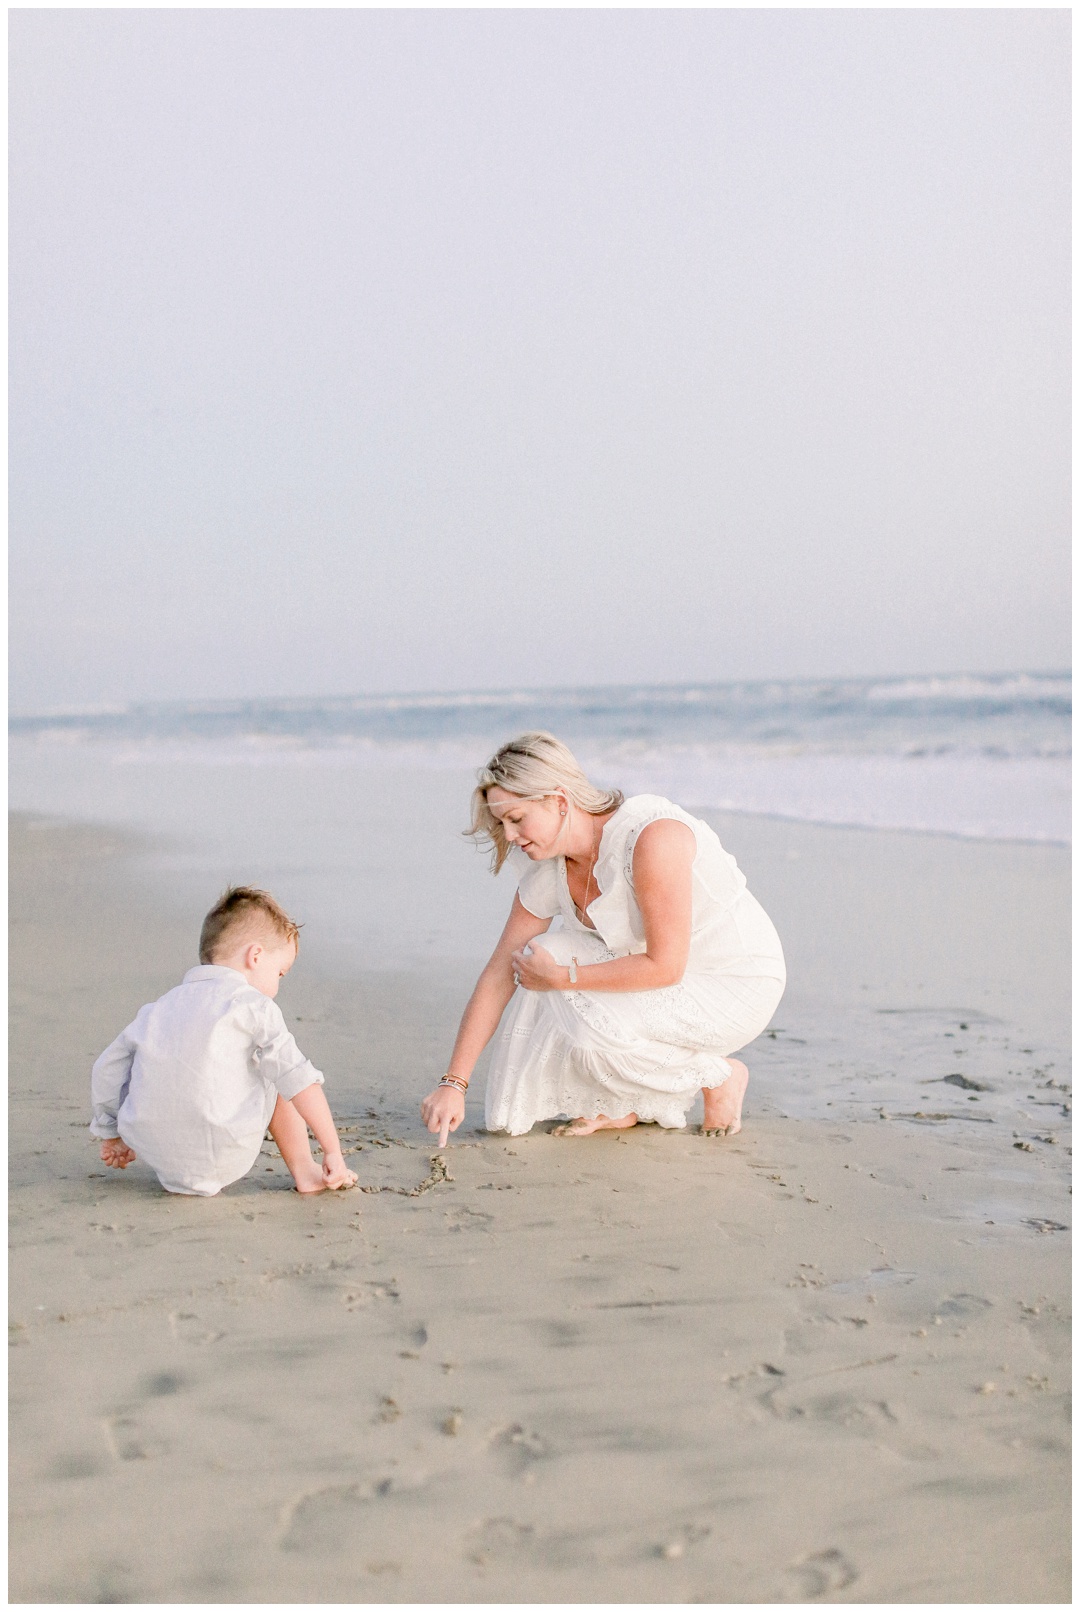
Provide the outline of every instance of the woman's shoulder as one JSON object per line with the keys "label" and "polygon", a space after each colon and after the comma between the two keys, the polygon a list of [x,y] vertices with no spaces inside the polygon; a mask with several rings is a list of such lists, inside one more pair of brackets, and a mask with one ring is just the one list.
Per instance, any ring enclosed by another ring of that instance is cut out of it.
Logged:
{"label": "woman's shoulder", "polygon": [[652,823],[666,819],[683,823],[693,831],[695,838],[694,877],[709,897],[727,904],[747,884],[734,857],[724,849],[714,829],[706,822],[664,797],[652,794],[643,794],[628,798],[609,821],[602,853],[597,865],[597,877],[604,887],[614,892],[623,883],[632,890],[634,883],[634,855],[641,832]]}
{"label": "woman's shoulder", "polygon": [[683,809],[664,797],[652,794],[641,794],[627,798],[612,816],[607,826],[612,839],[624,839],[638,832],[652,822],[667,818],[693,824],[693,820]]}
{"label": "woman's shoulder", "polygon": [[666,818],[686,820],[686,815],[670,801],[658,795],[642,794],[629,797],[620,805],[605,826],[597,866],[597,878],[610,889],[615,871],[620,870],[628,879],[632,878],[632,859],[638,836],[642,829],[652,822]]}

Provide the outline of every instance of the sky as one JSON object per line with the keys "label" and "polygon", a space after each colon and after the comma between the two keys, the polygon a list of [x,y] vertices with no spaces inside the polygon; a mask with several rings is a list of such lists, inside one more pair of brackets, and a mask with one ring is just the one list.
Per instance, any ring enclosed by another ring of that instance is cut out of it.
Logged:
{"label": "sky", "polygon": [[22,10],[11,11],[10,515],[12,707],[23,712],[157,700],[1065,667],[1069,640],[1069,12],[1062,10]]}

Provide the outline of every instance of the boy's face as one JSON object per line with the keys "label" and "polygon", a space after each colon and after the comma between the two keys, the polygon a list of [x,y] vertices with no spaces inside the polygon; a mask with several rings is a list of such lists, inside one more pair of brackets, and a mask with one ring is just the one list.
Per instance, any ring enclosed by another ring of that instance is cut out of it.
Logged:
{"label": "boy's face", "polygon": [[252,985],[269,998],[276,998],[281,979],[289,970],[295,960],[297,949],[294,941],[265,946],[257,945],[250,948],[244,971]]}

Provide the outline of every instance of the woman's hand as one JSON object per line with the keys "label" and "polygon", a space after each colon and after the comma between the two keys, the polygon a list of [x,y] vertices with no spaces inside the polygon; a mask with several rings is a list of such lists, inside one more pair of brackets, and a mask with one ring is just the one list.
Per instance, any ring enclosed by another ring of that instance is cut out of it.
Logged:
{"label": "woman's hand", "polygon": [[[497,947],[482,972],[463,1015],[447,1069],[467,1082],[483,1049],[496,1031],[506,1006],[513,997],[515,986],[510,961],[511,954],[545,931],[552,920],[538,917],[525,908],[515,893],[510,914]],[[459,1127],[465,1116],[464,1096],[454,1088],[439,1086],[422,1101],[421,1116],[428,1130],[439,1135],[439,1146],[444,1148],[450,1133]]]}
{"label": "woman's hand", "polygon": [[568,970],[562,965],[558,964],[545,947],[538,947],[530,951],[516,950],[510,956],[516,980],[522,987],[535,991],[545,991],[566,989],[568,984]]}
{"label": "woman's hand", "polygon": [[465,1096],[453,1087],[439,1086],[422,1101],[421,1116],[428,1130],[433,1133],[439,1132],[439,1148],[446,1147],[449,1132],[457,1131],[465,1116]]}

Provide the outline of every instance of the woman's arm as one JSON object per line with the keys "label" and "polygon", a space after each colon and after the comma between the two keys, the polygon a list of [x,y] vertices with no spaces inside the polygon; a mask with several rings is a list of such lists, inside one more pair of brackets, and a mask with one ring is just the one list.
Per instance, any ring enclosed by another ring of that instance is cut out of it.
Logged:
{"label": "woman's arm", "polygon": [[[481,974],[462,1016],[447,1072],[467,1083],[480,1054],[491,1038],[515,989],[513,955],[550,927],[551,919],[538,917],[527,910],[516,896],[506,925],[494,952]],[[440,1132],[440,1146],[444,1146],[448,1132],[457,1129],[464,1116],[464,1095],[449,1087],[438,1087],[423,1101],[421,1114],[429,1131]]]}
{"label": "woman's arm", "polygon": [[509,918],[494,952],[481,974],[463,1014],[447,1072],[467,1082],[481,1052],[491,1038],[515,989],[513,954],[549,928],[552,919],[537,917],[526,909],[516,894]]}
{"label": "woman's arm", "polygon": [[697,840],[691,827],[674,819],[660,819],[646,826],[639,834],[634,850],[633,869],[635,894],[642,914],[646,947],[644,953],[577,967],[577,985],[571,985],[568,968],[557,964],[543,948],[526,958],[519,948],[511,959],[525,988],[537,990],[643,991],[676,984],[682,979],[689,955],[692,920],[692,870]]}

